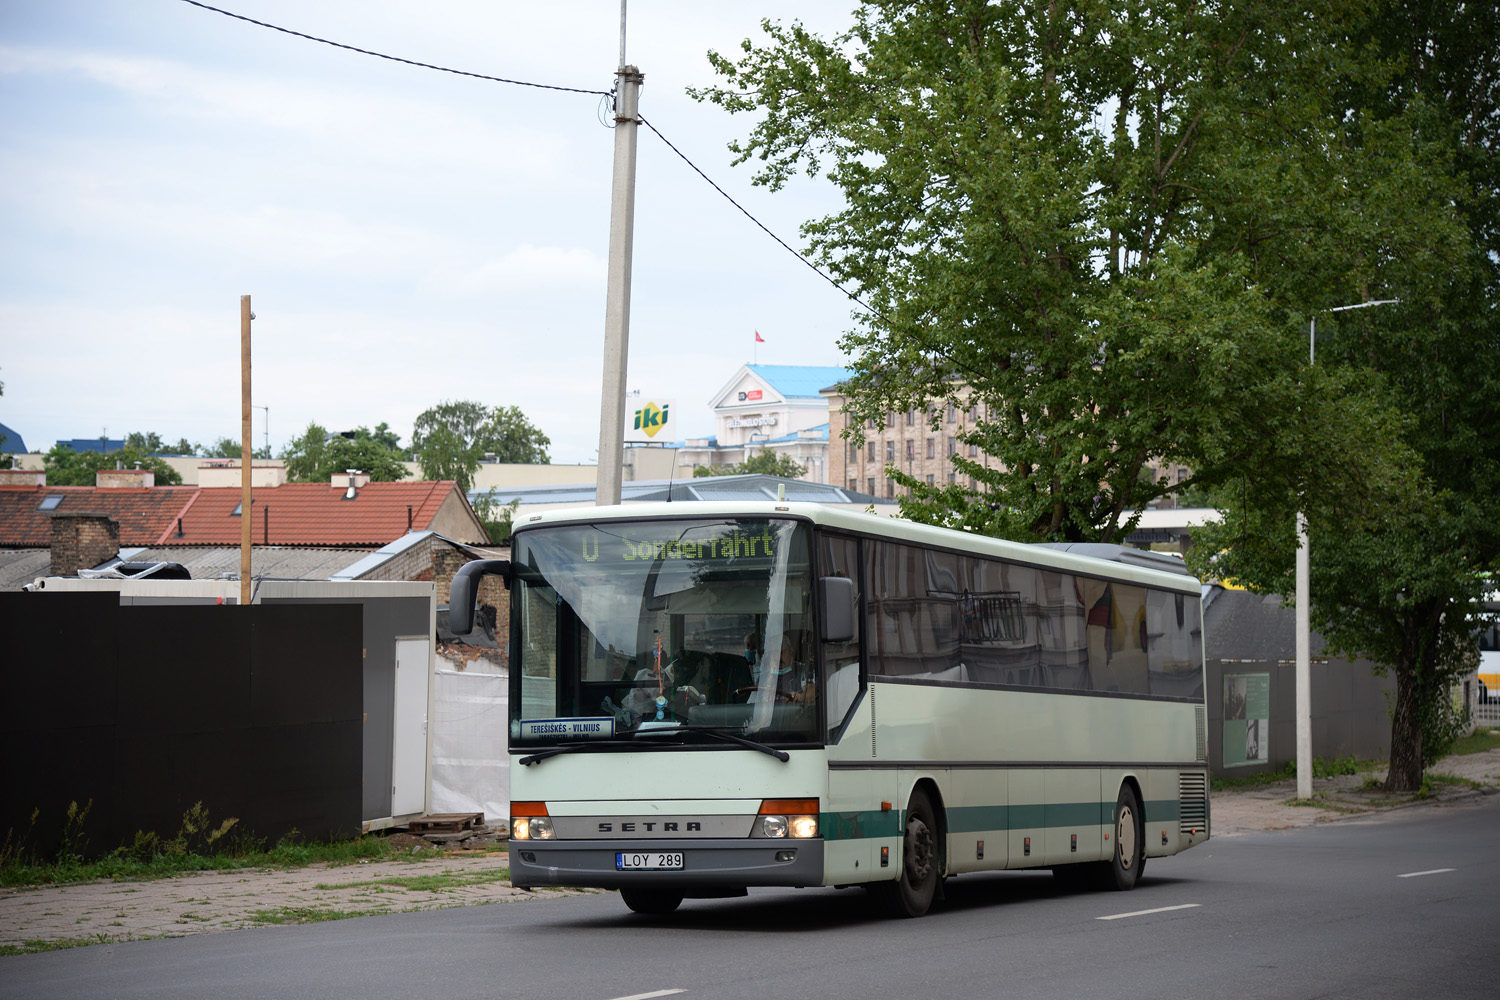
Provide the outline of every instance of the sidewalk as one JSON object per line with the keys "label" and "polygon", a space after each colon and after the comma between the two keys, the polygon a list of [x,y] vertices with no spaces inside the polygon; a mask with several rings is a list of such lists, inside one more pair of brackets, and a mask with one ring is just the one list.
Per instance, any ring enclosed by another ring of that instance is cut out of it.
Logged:
{"label": "sidewalk", "polygon": [[[517,890],[508,883],[505,852],[458,852],[416,853],[410,859],[301,869],[200,873],[153,881],[96,883],[41,888],[0,890],[0,955],[55,947],[216,932],[249,927],[482,904],[522,902],[574,894],[568,890]],[[1363,774],[1315,781],[1318,806],[1287,805],[1295,793],[1295,781],[1212,793],[1212,836],[1224,837],[1310,825],[1399,808],[1440,805],[1494,791],[1500,782],[1500,749],[1443,760],[1430,771],[1490,786],[1482,792],[1469,785],[1438,784],[1433,797],[1413,803],[1362,788]]]}

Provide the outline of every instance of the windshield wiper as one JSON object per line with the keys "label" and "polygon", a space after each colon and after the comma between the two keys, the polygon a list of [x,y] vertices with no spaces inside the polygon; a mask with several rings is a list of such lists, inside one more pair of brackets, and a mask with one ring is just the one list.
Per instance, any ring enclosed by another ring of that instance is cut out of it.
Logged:
{"label": "windshield wiper", "polygon": [[[682,725],[677,727],[646,730],[641,735],[666,735],[688,732],[699,733],[764,753],[784,762],[789,761],[790,755],[783,751],[727,731],[723,727]],[[660,749],[681,744],[653,744],[637,740],[595,740],[569,744],[541,751],[519,759],[519,765],[529,766],[551,757],[593,747],[627,747],[633,749]]]}
{"label": "windshield wiper", "polygon": [[655,729],[648,731],[653,734],[658,733],[691,732],[703,734],[765,753],[784,762],[789,761],[790,757],[786,752],[749,739],[729,731],[727,727],[699,725],[681,725],[671,729]]}

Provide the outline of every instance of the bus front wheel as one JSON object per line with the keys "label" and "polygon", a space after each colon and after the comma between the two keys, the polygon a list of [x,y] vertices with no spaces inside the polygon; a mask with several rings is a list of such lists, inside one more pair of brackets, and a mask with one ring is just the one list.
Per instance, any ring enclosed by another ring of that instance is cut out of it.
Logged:
{"label": "bus front wheel", "polygon": [[636,888],[622,888],[620,892],[622,899],[630,910],[637,913],[651,915],[662,915],[671,913],[677,909],[684,897],[684,893],[658,889]]}
{"label": "bus front wheel", "polygon": [[1132,786],[1126,784],[1121,787],[1117,800],[1113,833],[1114,845],[1112,860],[1103,864],[1102,880],[1104,888],[1125,891],[1134,888],[1144,864],[1144,830],[1140,804]]}
{"label": "bus front wheel", "polygon": [[880,883],[876,889],[891,916],[914,917],[923,915],[929,910],[935,897],[939,878],[938,829],[931,800],[923,789],[918,788],[913,792],[907,811],[902,844],[902,867],[899,879],[893,883]]}

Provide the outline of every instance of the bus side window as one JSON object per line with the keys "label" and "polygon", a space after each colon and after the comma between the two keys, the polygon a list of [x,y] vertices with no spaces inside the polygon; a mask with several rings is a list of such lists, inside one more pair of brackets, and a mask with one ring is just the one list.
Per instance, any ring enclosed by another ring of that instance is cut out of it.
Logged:
{"label": "bus side window", "polygon": [[823,533],[820,545],[819,573],[824,576],[846,577],[854,582],[855,596],[854,636],[846,641],[821,643],[823,667],[827,680],[822,695],[825,701],[826,721],[830,741],[838,733],[860,690],[860,638],[864,617],[858,612],[861,602],[858,551],[859,544],[856,539]]}

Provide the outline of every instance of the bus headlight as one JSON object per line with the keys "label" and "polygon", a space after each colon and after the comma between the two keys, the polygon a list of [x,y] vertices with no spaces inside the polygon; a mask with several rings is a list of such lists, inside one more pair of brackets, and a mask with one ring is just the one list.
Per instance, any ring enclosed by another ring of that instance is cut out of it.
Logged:
{"label": "bus headlight", "polygon": [[818,821],[819,803],[817,799],[768,799],[763,801],[759,810],[760,820],[755,831],[755,836],[763,838],[776,839],[790,838],[803,839],[818,837]]}
{"label": "bus headlight", "polygon": [[515,802],[512,807],[511,828],[511,838],[515,840],[532,840],[551,839],[555,834],[545,802]]}
{"label": "bus headlight", "polygon": [[804,839],[816,837],[818,833],[818,818],[814,815],[791,816],[790,832],[791,837]]}

